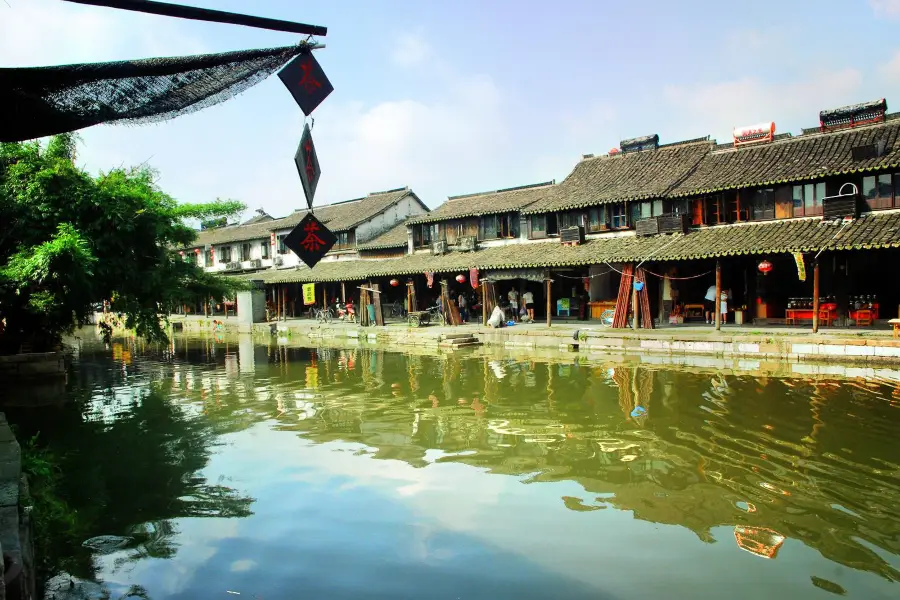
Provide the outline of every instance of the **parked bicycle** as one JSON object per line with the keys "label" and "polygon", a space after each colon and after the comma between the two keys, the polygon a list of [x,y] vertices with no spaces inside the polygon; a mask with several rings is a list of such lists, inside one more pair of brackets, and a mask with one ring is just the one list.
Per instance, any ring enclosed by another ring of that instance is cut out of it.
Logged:
{"label": "parked bicycle", "polygon": [[390,317],[400,317],[402,318],[406,317],[406,310],[404,310],[403,305],[398,301],[396,301],[391,304],[390,313]]}
{"label": "parked bicycle", "polygon": [[432,306],[427,309],[427,312],[430,313],[430,321],[437,324],[442,326],[446,325],[446,320],[443,312],[440,307],[436,306]]}
{"label": "parked bicycle", "polygon": [[324,309],[315,309],[315,317],[318,323],[331,323],[334,317],[334,314],[331,308],[326,308]]}

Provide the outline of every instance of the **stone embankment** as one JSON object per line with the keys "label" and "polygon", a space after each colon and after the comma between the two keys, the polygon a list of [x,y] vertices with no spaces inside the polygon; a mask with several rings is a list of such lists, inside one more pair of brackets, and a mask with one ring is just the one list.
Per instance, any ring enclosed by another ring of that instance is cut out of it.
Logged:
{"label": "stone embankment", "polygon": [[0,600],[33,600],[35,596],[34,555],[31,519],[31,507],[28,500],[28,484],[26,476],[22,473],[21,458],[21,449],[6,420],[5,414],[0,412],[0,547],[3,559],[2,572],[2,585],[0,585]]}
{"label": "stone embankment", "polygon": [[900,365],[900,340],[893,339],[889,331],[875,330],[832,329],[815,335],[808,330],[784,328],[729,328],[719,332],[707,327],[672,327],[655,330],[612,329],[590,324],[565,324],[548,327],[539,323],[495,329],[475,325],[413,328],[400,324],[365,328],[343,323],[320,324],[308,319],[292,319],[285,321],[255,324],[250,328],[231,319],[186,318],[177,320],[178,328],[186,332],[249,332],[280,337],[303,336],[312,339],[344,339],[352,343],[384,344],[451,349],[471,345],[453,342],[458,339],[511,349],[554,349],[569,352],[661,356],[668,356],[676,363],[681,359],[690,361],[692,357],[714,357],[720,359],[866,365]]}

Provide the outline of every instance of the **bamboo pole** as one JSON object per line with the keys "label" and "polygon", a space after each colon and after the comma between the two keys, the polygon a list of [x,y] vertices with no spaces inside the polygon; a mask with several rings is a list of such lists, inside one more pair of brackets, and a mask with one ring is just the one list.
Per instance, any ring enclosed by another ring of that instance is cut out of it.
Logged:
{"label": "bamboo pole", "polygon": [[481,285],[482,291],[482,296],[481,300],[482,308],[482,318],[483,322],[482,325],[486,327],[487,325],[487,282],[482,281]]}
{"label": "bamboo pole", "polygon": [[819,310],[820,302],[819,289],[820,285],[819,272],[819,263],[818,259],[814,259],[813,294],[813,316],[812,325],[813,333],[817,333],[819,326]]}
{"label": "bamboo pole", "polygon": [[718,259],[716,262],[716,289],[714,305],[715,309],[715,327],[717,331],[721,331],[721,294],[722,290],[721,273],[721,264]]}

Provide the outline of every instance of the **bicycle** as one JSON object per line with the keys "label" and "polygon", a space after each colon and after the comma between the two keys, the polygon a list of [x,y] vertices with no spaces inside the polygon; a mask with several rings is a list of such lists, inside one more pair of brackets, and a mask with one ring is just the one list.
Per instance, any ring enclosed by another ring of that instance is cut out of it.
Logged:
{"label": "bicycle", "polygon": [[431,306],[427,310],[430,314],[431,321],[441,326],[446,325],[446,321],[445,317],[441,308],[436,306]]}
{"label": "bicycle", "polygon": [[333,320],[334,316],[333,312],[331,308],[324,309],[315,309],[315,317],[318,323],[329,323]]}
{"label": "bicycle", "polygon": [[399,301],[396,301],[391,304],[390,317],[406,317],[406,312]]}

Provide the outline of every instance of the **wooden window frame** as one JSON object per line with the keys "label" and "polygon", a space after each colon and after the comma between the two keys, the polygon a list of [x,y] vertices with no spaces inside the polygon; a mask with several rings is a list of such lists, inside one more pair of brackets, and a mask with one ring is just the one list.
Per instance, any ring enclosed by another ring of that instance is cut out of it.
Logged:
{"label": "wooden window frame", "polygon": [[[529,239],[542,239],[547,237],[547,213],[541,214],[534,214],[529,217]],[[536,223],[543,223],[542,227],[536,229]]]}

